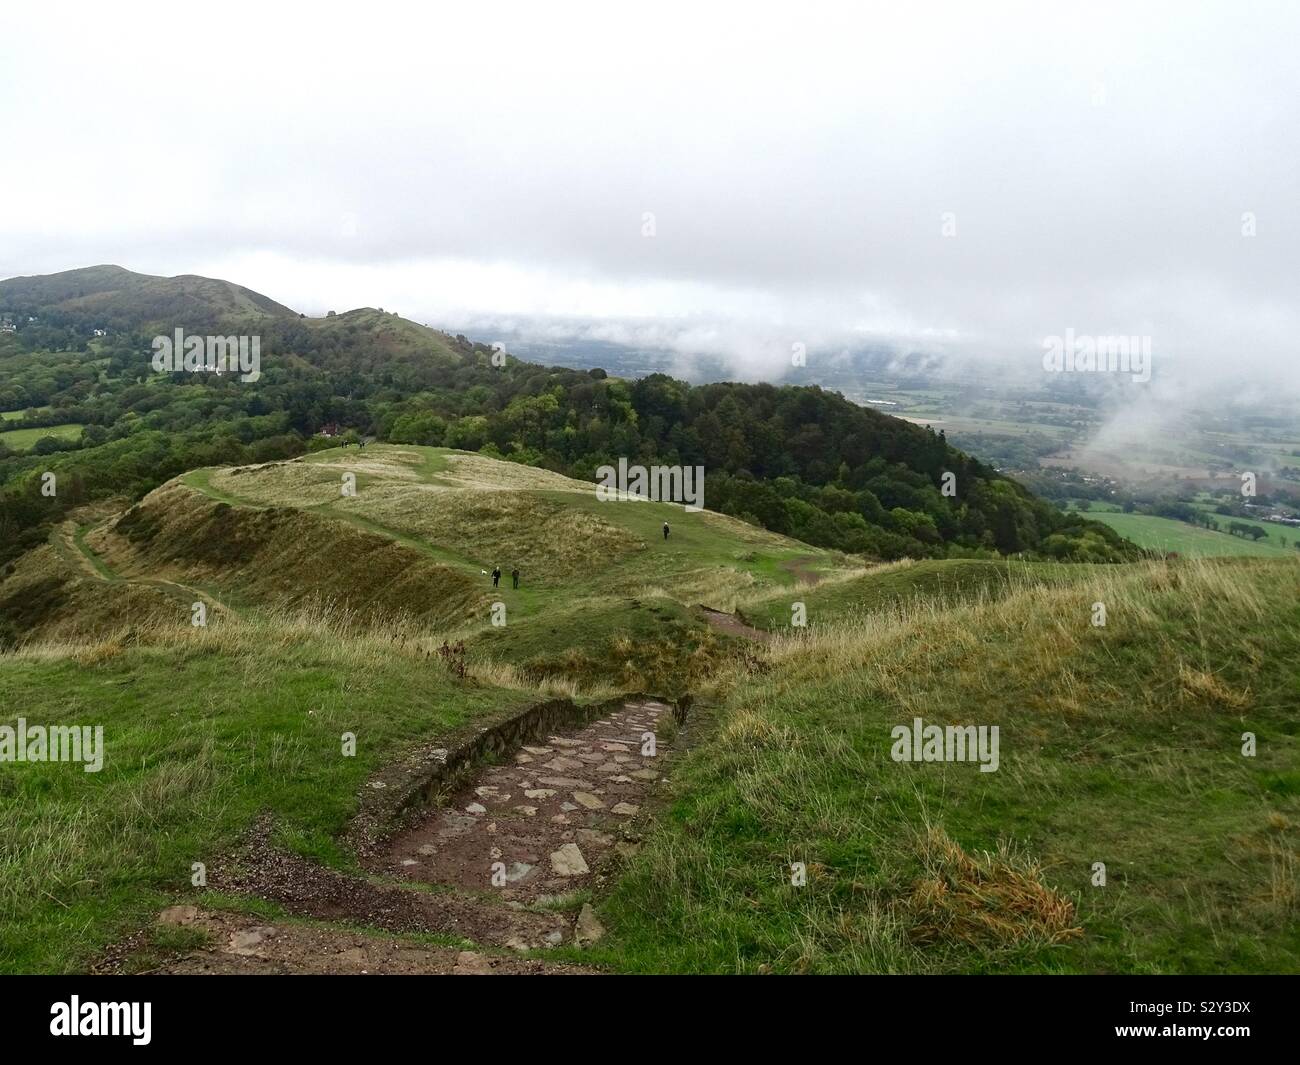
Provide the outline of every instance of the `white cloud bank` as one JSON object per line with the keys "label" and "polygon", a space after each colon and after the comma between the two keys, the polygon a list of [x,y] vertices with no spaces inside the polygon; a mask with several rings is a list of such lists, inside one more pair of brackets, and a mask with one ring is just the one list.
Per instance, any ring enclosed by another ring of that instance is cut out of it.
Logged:
{"label": "white cloud bank", "polygon": [[0,47],[0,124],[8,149],[0,177],[0,276],[108,262],[156,273],[198,272],[234,279],[308,312],[378,304],[418,320],[471,323],[521,319],[729,359],[739,377],[779,376],[796,341],[815,358],[864,339],[1036,367],[1047,334],[1151,335],[1156,363],[1183,393],[1299,394],[1300,80],[1293,54],[1300,18],[1293,3],[1142,4],[664,4],[322,5],[291,9],[233,3],[213,12],[174,5],[31,4],[9,11]]}

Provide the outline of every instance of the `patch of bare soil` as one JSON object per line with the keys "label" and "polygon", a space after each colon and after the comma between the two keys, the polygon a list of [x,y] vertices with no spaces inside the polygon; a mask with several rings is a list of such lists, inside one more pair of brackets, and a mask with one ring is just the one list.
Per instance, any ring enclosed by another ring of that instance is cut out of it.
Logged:
{"label": "patch of bare soil", "polygon": [[758,629],[743,622],[735,615],[701,605],[699,608],[705,621],[714,629],[728,635],[764,643],[771,641],[774,637],[771,633]]}
{"label": "patch of bare soil", "polygon": [[537,949],[572,941],[572,916],[557,912],[537,912],[500,905],[490,897],[460,893],[431,891],[401,884],[384,883],[343,874],[272,846],[265,830],[260,830],[234,863],[208,870],[210,889],[272,901],[294,916],[359,925],[396,933],[417,932],[457,936],[469,942],[521,950]]}
{"label": "patch of bare soil", "polygon": [[810,585],[818,583],[821,578],[816,572],[809,568],[808,564],[815,560],[810,556],[786,560],[780,563],[781,568],[793,574],[800,585]]}
{"label": "patch of bare soil", "polygon": [[205,911],[189,906],[174,906],[163,912],[159,920],[162,925],[200,930],[212,945],[176,959],[155,971],[175,975],[301,974],[479,975],[578,974],[592,971],[576,966],[448,947],[424,945],[406,940],[331,927],[279,922],[248,915]]}

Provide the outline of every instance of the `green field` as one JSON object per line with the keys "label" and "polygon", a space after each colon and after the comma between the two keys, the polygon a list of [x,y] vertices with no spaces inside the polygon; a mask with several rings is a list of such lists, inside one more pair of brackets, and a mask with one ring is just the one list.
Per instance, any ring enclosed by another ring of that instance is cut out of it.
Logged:
{"label": "green field", "polygon": [[[0,411],[0,420],[5,421],[15,421],[23,419],[26,414],[26,409]],[[40,413],[43,413],[49,409],[48,407],[37,408]]]}
{"label": "green field", "polygon": [[[1289,557],[1299,553],[1292,547],[1284,547],[1275,542],[1247,540],[1224,532],[1197,528],[1180,521],[1151,515],[1115,513],[1089,511],[1088,516],[1108,524],[1122,535],[1143,547],[1172,552],[1189,557]],[[1270,535],[1292,532],[1282,526],[1255,523],[1268,530]],[[1223,524],[1238,519],[1221,518]]]}
{"label": "green field", "polygon": [[38,428],[17,429],[0,432],[0,441],[14,451],[25,451],[33,447],[40,438],[51,437],[66,440],[78,440],[84,425],[77,423],[65,423],[57,425]]}
{"label": "green field", "polygon": [[[1283,545],[1294,550],[1296,544],[1300,542],[1300,527],[1282,525],[1275,522],[1266,522],[1247,517],[1236,517],[1214,514],[1215,518],[1225,530],[1229,522],[1238,522],[1262,529],[1267,535],[1267,541],[1263,541],[1275,546]],[[1200,507],[1204,511],[1212,511],[1212,507]]]}

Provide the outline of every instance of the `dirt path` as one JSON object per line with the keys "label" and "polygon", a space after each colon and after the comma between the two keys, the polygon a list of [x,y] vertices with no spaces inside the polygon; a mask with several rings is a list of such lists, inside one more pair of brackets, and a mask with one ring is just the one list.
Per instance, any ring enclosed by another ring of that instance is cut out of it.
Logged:
{"label": "dirt path", "polygon": [[749,639],[761,643],[769,642],[774,638],[773,634],[746,624],[735,615],[701,605],[700,609],[706,622],[716,630],[732,636]]}
{"label": "dirt path", "polygon": [[197,601],[203,601],[211,611],[230,611],[230,607],[208,593],[181,583],[161,578],[143,578],[129,577],[115,571],[85,541],[85,534],[101,523],[82,526],[71,520],[62,523],[55,532],[56,547],[65,560],[76,565],[82,572],[96,580],[108,583],[125,583],[154,588],[188,606]]}
{"label": "dirt path", "polygon": [[[366,861],[368,875],[351,876],[274,847],[272,825],[260,824],[239,853],[209,869],[209,889],[272,902],[287,916],[277,919],[173,905],[158,918],[161,925],[190,929],[204,938],[207,945],[150,970],[175,974],[300,973],[438,973],[475,975],[584,972],[583,967],[520,954],[594,942],[605,933],[586,897],[598,890],[639,845],[634,819],[660,777],[661,731],[673,708],[653,700],[629,700],[597,721],[517,750],[506,764],[482,766],[445,804],[427,808]],[[100,971],[115,971],[134,949],[129,941],[105,959]]]}
{"label": "dirt path", "polygon": [[159,924],[198,932],[210,940],[213,947],[186,956],[158,971],[176,975],[348,974],[432,975],[484,975],[577,974],[591,971],[578,966],[507,955],[497,955],[301,922],[268,922],[266,918],[249,915],[206,911],[190,906],[176,906],[162,912]]}
{"label": "dirt path", "polygon": [[786,570],[794,575],[798,584],[803,585],[810,585],[818,583],[821,579],[820,575],[807,567],[809,563],[816,561],[811,555],[784,561],[780,564],[781,568]]}

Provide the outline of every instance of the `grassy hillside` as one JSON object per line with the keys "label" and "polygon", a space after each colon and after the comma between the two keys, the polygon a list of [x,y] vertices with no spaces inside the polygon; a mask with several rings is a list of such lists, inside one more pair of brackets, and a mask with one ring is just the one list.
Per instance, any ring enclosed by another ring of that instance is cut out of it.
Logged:
{"label": "grassy hillside", "polygon": [[814,628],[877,612],[906,610],[922,602],[933,608],[991,599],[1032,583],[1072,580],[1078,568],[1069,565],[1008,560],[904,560],[857,571],[847,570],[815,586],[751,593],[737,602],[737,610],[747,623],[772,632],[791,629],[794,603],[803,603],[806,626]]}
{"label": "grassy hillside", "polygon": [[[1300,564],[1240,560],[1075,569],[1071,583],[1027,584],[995,600],[941,608],[922,602],[778,641],[768,649],[769,670],[733,673],[722,681],[710,734],[675,771],[671,804],[606,910],[619,933],[600,956],[641,971],[915,972],[984,971],[1153,972],[1300,971],[1300,825]],[[917,716],[934,723],[1000,726],[1000,769],[985,774],[972,764],[894,762],[890,729]],[[1093,602],[1109,604],[1107,626],[1091,625]],[[791,862],[806,863],[807,885],[791,885]],[[1242,756],[1242,733],[1257,736],[1257,756]],[[1106,863],[1106,887],[1092,886],[1096,861]]]}
{"label": "grassy hillside", "polygon": [[[0,611],[23,648],[0,657],[0,702],[33,723],[102,723],[113,755],[99,775],[50,764],[0,776],[0,816],[11,826],[0,851],[0,971],[75,970],[110,941],[141,925],[186,888],[192,861],[212,862],[265,811],[277,818],[281,843],[300,853],[347,864],[334,841],[356,807],[357,790],[369,772],[481,715],[500,716],[549,691],[605,693],[656,686],[695,686],[727,657],[726,644],[692,613],[690,600],[712,587],[775,585],[795,580],[787,559],[833,568],[837,558],[717,515],[647,502],[596,503],[593,486],[535,469],[444,449],[373,446],[255,467],[201,469],[165,485],[122,513],[75,511],[45,546],[21,558],[0,581]],[[457,678],[435,654],[444,637],[471,644],[467,677]],[[493,591],[482,569],[523,563],[524,586]],[[190,625],[190,604],[200,598],[211,607],[206,628]],[[488,609],[494,600],[508,603],[507,626],[492,626]],[[342,732],[357,733],[358,757],[340,756]],[[344,472],[357,476],[356,498],[339,494]],[[667,516],[674,533],[665,545],[659,530]]]}
{"label": "grassy hillside", "polygon": [[[186,610],[197,599],[242,612],[328,605],[364,627],[402,619],[422,632],[466,642],[471,660],[514,668],[536,681],[566,679],[589,691],[651,687],[683,692],[724,654],[725,644],[692,609],[699,603],[728,608],[738,596],[794,587],[800,577],[857,570],[842,556],[803,545],[719,514],[646,501],[599,501],[592,484],[476,454],[415,446],[371,445],[364,449],[331,449],[296,461],[196,470],[166,484],[120,515],[77,516],[51,538],[66,563],[63,571],[51,572],[38,560],[24,560],[0,587],[0,615],[28,638],[98,634],[123,621],[123,590],[162,592]],[[355,477],[356,495],[343,496],[344,477]],[[494,589],[487,574],[498,565],[504,578]],[[510,571],[520,569],[520,588],[514,589]]]}
{"label": "grassy hillside", "polygon": [[[17,710],[32,724],[100,724],[104,728],[105,763],[98,774],[57,763],[0,767],[0,972],[78,971],[110,942],[149,924],[162,906],[191,890],[192,862],[214,863],[265,812],[276,819],[282,844],[334,864],[347,862],[334,840],[357,807],[357,793],[370,771],[394,761],[415,745],[446,735],[467,721],[520,708],[537,694],[453,679],[423,644],[396,638],[403,630],[361,632],[324,613],[259,618],[217,617],[205,628],[156,624],[141,643],[119,637],[67,645],[53,643],[0,657],[0,702],[10,723]],[[347,731],[357,738],[356,756],[343,756],[341,737]]]}
{"label": "grassy hillside", "polygon": [[105,326],[112,322],[194,327],[227,318],[296,316],[293,311],[267,297],[231,282],[192,275],[162,277],[135,273],[117,266],[104,265],[46,275],[13,278],[0,282],[0,310],[50,313],[100,319]]}
{"label": "grassy hillside", "polygon": [[[182,478],[183,483],[232,504],[262,507],[278,502],[394,538],[491,590],[485,574],[499,564],[505,577],[493,594],[506,604],[509,624],[583,602],[589,609],[596,600],[665,597],[688,606],[739,590],[794,585],[796,564],[825,572],[847,566],[843,556],[813,548],[713,512],[690,512],[678,505],[637,500],[599,501],[592,485],[543,470],[442,448],[372,445],[362,451],[333,449],[293,462],[233,470],[200,471]],[[355,475],[356,496],[342,496],[343,477]],[[518,567],[522,587],[510,588],[510,571]],[[663,540],[663,522],[670,523],[671,537]]]}
{"label": "grassy hillside", "polygon": [[[599,502],[590,483],[449,448],[373,445],[284,462],[191,470],[132,506],[81,508],[0,576],[1,636],[22,646],[0,656],[0,700],[7,722],[103,724],[113,757],[97,775],[49,764],[0,771],[0,965],[6,971],[73,971],[188,891],[192,862],[213,863],[267,811],[280,846],[340,868],[355,860],[340,840],[369,774],[458,729],[511,713],[548,692],[594,698],[637,689],[697,697],[687,752],[668,763],[663,804],[599,912],[611,935],[583,959],[630,971],[950,972],[955,971],[1294,971],[1300,964],[1296,855],[1300,799],[1300,561],[1231,560],[1106,566],[934,559],[871,567],[717,514],[637,501]],[[891,729],[918,716],[935,723],[999,726],[1000,767],[891,761]],[[699,604],[739,613],[772,636],[750,643],[743,624],[714,628]],[[466,641],[464,676],[437,655],[444,639]],[[789,607],[805,601],[810,626],[791,630]],[[189,624],[196,600],[209,604],[207,627]],[[495,590],[483,571],[499,562],[507,579]],[[357,734],[357,757],[341,754],[342,732]],[[790,884],[790,863],[805,863],[807,884]],[[1258,737],[1255,758],[1240,755],[1245,731]],[[1106,863],[1107,886],[1092,886],[1094,862]],[[1095,602],[1107,604],[1106,627],[1092,625]],[[506,605],[506,625],[491,624],[495,602]]]}
{"label": "grassy hillside", "polygon": [[[1289,550],[1276,542],[1252,541],[1224,532],[1198,528],[1181,521],[1150,515],[1109,512],[1089,512],[1089,516],[1110,526],[1129,540],[1145,548],[1177,553],[1189,557],[1288,557],[1296,553],[1293,547]],[[1283,527],[1265,527],[1272,534]]]}

